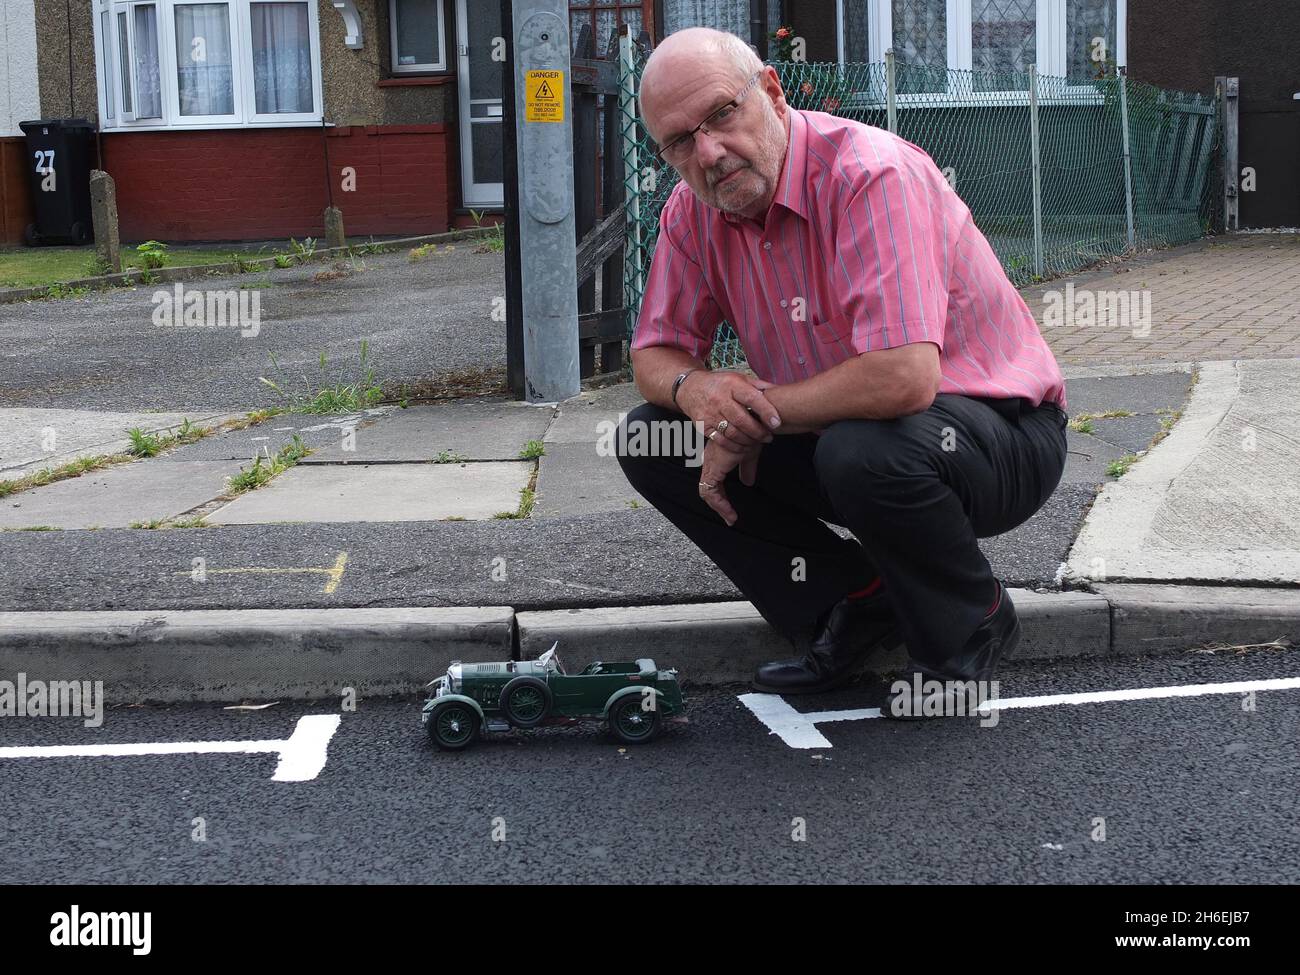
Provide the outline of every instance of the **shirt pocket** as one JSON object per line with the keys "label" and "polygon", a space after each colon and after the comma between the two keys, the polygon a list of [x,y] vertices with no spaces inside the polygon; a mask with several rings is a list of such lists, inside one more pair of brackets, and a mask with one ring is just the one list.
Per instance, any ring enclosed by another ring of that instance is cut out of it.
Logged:
{"label": "shirt pocket", "polygon": [[810,328],[812,333],[819,341],[828,346],[841,349],[849,354],[854,354],[853,345],[853,319],[844,313],[811,323]]}

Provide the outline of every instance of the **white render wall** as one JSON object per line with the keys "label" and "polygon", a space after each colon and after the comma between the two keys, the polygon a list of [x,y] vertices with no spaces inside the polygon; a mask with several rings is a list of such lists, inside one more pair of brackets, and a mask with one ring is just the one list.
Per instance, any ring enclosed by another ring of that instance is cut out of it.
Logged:
{"label": "white render wall", "polygon": [[0,136],[22,135],[17,122],[40,118],[40,106],[37,61],[34,0],[4,0],[0,5]]}

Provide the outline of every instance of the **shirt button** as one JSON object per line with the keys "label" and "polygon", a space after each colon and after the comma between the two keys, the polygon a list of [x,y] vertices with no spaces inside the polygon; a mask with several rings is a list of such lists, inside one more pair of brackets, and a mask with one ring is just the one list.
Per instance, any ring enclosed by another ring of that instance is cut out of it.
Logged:
{"label": "shirt button", "polygon": [[763,243],[763,248],[766,250],[770,250],[772,245],[768,240]]}
{"label": "shirt button", "polygon": [[785,300],[781,300],[779,305],[783,308],[787,308],[789,303]]}
{"label": "shirt button", "polygon": [[805,363],[805,361],[804,357],[798,357],[797,361],[801,365]]}

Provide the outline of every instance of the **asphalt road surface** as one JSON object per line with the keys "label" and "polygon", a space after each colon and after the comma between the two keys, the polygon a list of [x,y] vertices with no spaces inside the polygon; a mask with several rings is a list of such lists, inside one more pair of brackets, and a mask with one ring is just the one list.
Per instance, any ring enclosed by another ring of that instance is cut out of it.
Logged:
{"label": "asphalt road surface", "polygon": [[[903,724],[864,717],[819,718],[820,747],[793,747],[761,722],[737,688],[688,689],[690,721],[645,746],[622,749],[597,725],[491,735],[460,754],[433,751],[419,726],[419,700],[359,700],[355,712],[330,704],[286,702],[255,712],[200,706],[113,709],[97,729],[76,718],[0,718],[0,869],[10,883],[318,883],[601,882],[1294,883],[1300,880],[1300,834],[1294,824],[1300,689],[1199,688],[1186,697],[1024,707],[1001,712],[991,728],[972,717]],[[1001,674],[1000,699],[1131,689],[1267,681],[1300,676],[1297,657],[1280,651],[1220,652],[1051,665],[1008,665]],[[259,741],[264,751],[92,757],[13,757],[5,748],[103,743],[193,743]],[[886,685],[874,682],[788,703],[801,712],[869,709],[881,705]],[[274,752],[312,714],[323,763]]]}

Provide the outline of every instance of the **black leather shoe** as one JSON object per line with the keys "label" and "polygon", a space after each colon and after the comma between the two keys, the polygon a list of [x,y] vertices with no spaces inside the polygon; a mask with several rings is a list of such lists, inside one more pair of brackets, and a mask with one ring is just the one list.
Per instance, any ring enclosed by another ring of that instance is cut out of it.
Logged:
{"label": "black leather shoe", "polygon": [[902,643],[901,633],[887,598],[880,593],[858,600],[843,599],[830,610],[824,625],[805,656],[767,663],[757,668],[751,686],[762,692],[784,694],[811,693],[827,691],[847,683],[876,650],[893,648]]}
{"label": "black leather shoe", "polygon": [[990,685],[1002,656],[1015,650],[1021,636],[1021,627],[1011,599],[999,581],[999,601],[997,607],[981,624],[957,656],[939,670],[915,664],[902,678],[910,685],[904,690],[891,690],[881,710],[882,717],[900,720],[916,720],[939,716],[973,715],[983,701],[990,699]]}

